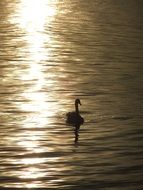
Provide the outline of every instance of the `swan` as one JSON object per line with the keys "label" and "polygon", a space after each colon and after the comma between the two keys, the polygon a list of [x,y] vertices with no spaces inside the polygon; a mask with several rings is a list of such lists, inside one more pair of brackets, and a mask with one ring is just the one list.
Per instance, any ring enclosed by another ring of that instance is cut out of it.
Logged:
{"label": "swan", "polygon": [[84,121],[83,117],[80,116],[78,105],[81,105],[80,99],[76,99],[75,102],[75,112],[70,112],[66,114],[67,118],[66,123],[71,124],[77,126],[78,125],[79,126],[84,123]]}

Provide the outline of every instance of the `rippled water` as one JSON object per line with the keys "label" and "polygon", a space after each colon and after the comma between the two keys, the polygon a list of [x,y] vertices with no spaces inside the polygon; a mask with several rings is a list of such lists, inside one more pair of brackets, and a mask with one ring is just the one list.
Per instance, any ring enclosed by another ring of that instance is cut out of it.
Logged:
{"label": "rippled water", "polygon": [[[142,69],[143,56],[142,52],[143,46],[143,14],[142,10],[143,4],[142,0],[119,0],[95,0],[91,1],[77,0],[12,0],[0,0],[0,75],[1,79],[0,88],[0,180],[0,189],[32,189],[36,188],[43,189],[77,189],[133,190],[143,190],[143,133],[142,121],[143,106],[143,95],[142,84],[143,80]],[[86,122],[80,128],[78,140],[74,133],[74,128],[65,124],[65,114],[74,109],[74,98],[80,98],[82,103],[80,110]]]}

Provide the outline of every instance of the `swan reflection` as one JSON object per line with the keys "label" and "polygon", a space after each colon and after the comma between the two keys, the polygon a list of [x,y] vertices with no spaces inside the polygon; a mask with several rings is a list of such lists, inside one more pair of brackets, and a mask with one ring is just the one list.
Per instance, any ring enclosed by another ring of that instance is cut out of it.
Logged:
{"label": "swan reflection", "polygon": [[75,134],[75,138],[74,142],[77,143],[79,138],[79,133],[80,125],[75,125],[74,134]]}

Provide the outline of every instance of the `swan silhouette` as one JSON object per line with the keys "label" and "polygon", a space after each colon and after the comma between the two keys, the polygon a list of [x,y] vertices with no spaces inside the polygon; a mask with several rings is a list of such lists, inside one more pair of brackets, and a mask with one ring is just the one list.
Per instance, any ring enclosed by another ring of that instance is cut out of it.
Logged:
{"label": "swan silhouette", "polygon": [[67,118],[66,123],[72,125],[76,126],[74,127],[79,126],[80,128],[80,124],[81,126],[84,122],[83,116],[82,118],[80,115],[78,105],[81,105],[80,99],[76,99],[75,102],[75,112],[70,112],[66,114]]}

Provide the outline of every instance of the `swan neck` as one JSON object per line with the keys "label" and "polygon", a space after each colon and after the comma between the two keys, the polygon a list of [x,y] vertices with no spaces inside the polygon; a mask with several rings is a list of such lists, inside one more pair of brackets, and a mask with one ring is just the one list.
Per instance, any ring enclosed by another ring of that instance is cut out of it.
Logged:
{"label": "swan neck", "polygon": [[76,102],[75,106],[75,110],[78,115],[79,113],[78,104]]}

